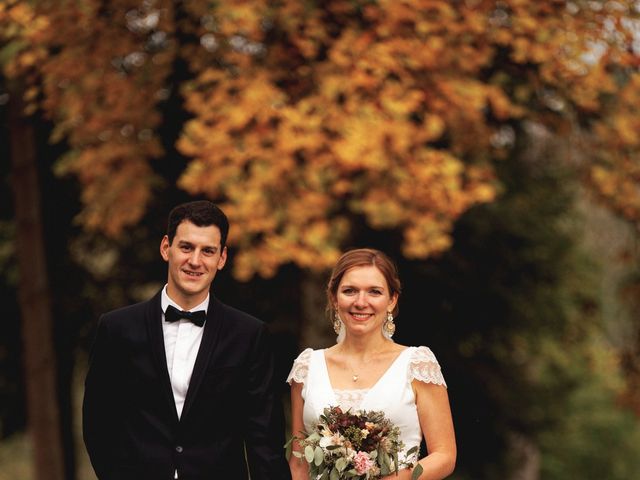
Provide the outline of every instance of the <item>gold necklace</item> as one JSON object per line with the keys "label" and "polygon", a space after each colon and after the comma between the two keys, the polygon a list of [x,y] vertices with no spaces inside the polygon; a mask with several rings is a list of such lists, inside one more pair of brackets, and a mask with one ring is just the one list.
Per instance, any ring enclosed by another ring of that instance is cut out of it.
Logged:
{"label": "gold necklace", "polygon": [[[356,372],[355,373],[351,363],[347,361],[347,357],[345,354],[345,362],[351,372],[351,378],[354,383],[356,383],[360,377],[360,374]],[[376,352],[374,353],[379,353],[377,352]]]}
{"label": "gold necklace", "polygon": [[355,373],[351,363],[347,361],[346,357],[344,361],[344,362],[351,373],[351,378],[354,383],[357,382],[360,376],[360,374],[356,372]]}
{"label": "gold necklace", "polygon": [[352,364],[347,362],[348,364],[349,370],[351,371],[352,375],[352,377],[351,378],[354,383],[357,382],[360,376],[360,374],[356,372],[355,373],[353,367],[352,369]]}

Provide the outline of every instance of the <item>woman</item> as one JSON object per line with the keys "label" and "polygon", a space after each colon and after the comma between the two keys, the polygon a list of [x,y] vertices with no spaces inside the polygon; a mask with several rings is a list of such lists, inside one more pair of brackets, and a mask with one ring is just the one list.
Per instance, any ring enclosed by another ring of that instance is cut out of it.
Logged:
{"label": "woman", "polygon": [[[344,410],[380,410],[399,428],[405,448],[398,458],[415,464],[416,458],[407,458],[407,451],[425,439],[428,455],[418,461],[423,469],[420,480],[443,479],[453,472],[456,456],[455,439],[446,386],[435,356],[427,347],[408,347],[395,343],[391,338],[395,329],[393,319],[398,310],[397,304],[401,288],[396,269],[392,261],[380,251],[369,249],[357,249],[346,252],[338,261],[332,273],[327,290],[328,306],[338,338],[337,344],[327,349],[319,350],[306,349],[296,359],[287,381],[291,384],[292,432],[294,436],[303,431],[311,431],[325,407],[338,405]],[[293,480],[309,480],[308,463],[292,455],[289,461]],[[411,468],[404,468],[396,474],[384,478],[406,480],[411,478]],[[301,449],[295,441],[292,448]]]}

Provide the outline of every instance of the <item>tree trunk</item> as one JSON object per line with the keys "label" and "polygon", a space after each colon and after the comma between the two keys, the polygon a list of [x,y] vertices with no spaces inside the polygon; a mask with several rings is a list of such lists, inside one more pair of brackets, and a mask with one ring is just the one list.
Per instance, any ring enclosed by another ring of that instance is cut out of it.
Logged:
{"label": "tree trunk", "polygon": [[540,480],[540,452],[538,446],[529,438],[519,433],[512,432],[510,436],[511,443],[510,446],[510,456],[513,463],[513,468],[508,480]]}
{"label": "tree trunk", "polygon": [[306,348],[310,347],[315,349],[328,347],[334,344],[336,336],[332,330],[330,321],[326,317],[325,313],[326,301],[326,285],[327,273],[322,274],[310,272],[306,272],[303,277],[301,286],[302,296],[302,323],[300,331],[300,348]]}
{"label": "tree trunk", "polygon": [[35,480],[64,480],[64,465],[57,390],[56,365],[53,341],[53,325],[51,304],[41,220],[34,127],[23,115],[22,91],[15,89],[10,100],[9,109],[12,167],[12,178],[16,226],[16,245],[19,273],[19,303],[21,311],[28,427],[32,442],[34,455]]}

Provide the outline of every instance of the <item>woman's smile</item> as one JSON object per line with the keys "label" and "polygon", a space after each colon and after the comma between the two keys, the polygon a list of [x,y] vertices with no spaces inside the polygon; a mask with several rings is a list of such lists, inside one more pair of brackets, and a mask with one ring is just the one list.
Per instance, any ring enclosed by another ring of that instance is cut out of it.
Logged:
{"label": "woman's smile", "polygon": [[346,271],[338,288],[335,307],[338,315],[343,321],[348,332],[359,335],[366,334],[382,335],[382,325],[387,316],[387,312],[393,309],[397,298],[390,295],[388,286],[383,275],[377,267],[368,265],[354,267]]}
{"label": "woman's smile", "polygon": [[351,312],[350,311],[350,315],[357,319],[362,320],[366,320],[373,316],[375,314],[371,313]]}

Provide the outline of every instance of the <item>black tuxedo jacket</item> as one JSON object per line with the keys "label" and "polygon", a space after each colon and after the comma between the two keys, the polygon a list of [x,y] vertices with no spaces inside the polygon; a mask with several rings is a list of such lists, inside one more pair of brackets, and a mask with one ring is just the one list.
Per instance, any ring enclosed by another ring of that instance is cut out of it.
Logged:
{"label": "black tuxedo jacket", "polygon": [[100,480],[173,480],[176,468],[181,480],[247,479],[249,469],[252,480],[290,479],[288,466],[284,458],[282,406],[273,389],[273,359],[265,324],[251,316],[225,305],[211,296],[202,339],[180,419],[177,415],[167,368],[161,320],[161,296],[159,291],[151,300],[110,312],[101,317],[86,380],[83,407],[83,431],[85,443],[94,469]]}

